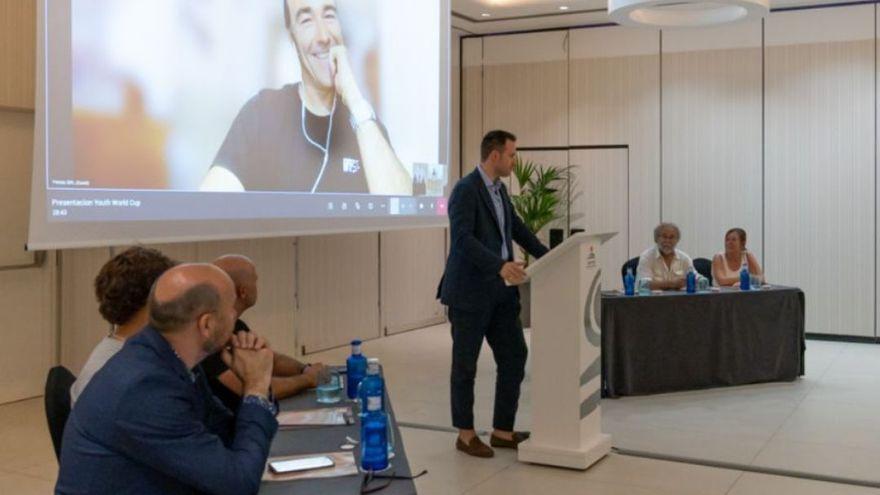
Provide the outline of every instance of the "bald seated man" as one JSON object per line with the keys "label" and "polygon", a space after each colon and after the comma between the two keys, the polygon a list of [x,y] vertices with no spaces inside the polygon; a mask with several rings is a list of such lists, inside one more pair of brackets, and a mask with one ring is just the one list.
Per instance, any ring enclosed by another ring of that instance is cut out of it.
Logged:
{"label": "bald seated man", "polygon": [[[56,494],[194,494],[238,495],[257,493],[273,436],[277,432],[276,408],[269,396],[274,353],[254,334],[232,334],[236,315],[234,283],[224,271],[210,264],[184,264],[167,270],[155,283],[148,298],[149,324],[123,346],[94,377],[79,399],[68,420],[62,444]],[[242,383],[244,398],[236,416],[214,398],[198,363],[223,348],[226,364]]]}
{"label": "bald seated man", "polygon": [[[257,283],[258,277],[255,265],[246,255],[230,254],[218,258],[212,263],[229,275],[235,285],[236,299],[235,305],[236,317],[234,332],[239,335],[243,332],[250,333],[250,328],[241,318],[242,314],[256,304],[258,295]],[[287,398],[308,389],[315,388],[326,372],[323,363],[305,364],[284,354],[275,351],[273,365],[273,376],[271,385],[274,396],[278,399]],[[236,411],[243,395],[242,383],[223,361],[218,351],[204,360],[202,366],[214,393],[231,411]]]}

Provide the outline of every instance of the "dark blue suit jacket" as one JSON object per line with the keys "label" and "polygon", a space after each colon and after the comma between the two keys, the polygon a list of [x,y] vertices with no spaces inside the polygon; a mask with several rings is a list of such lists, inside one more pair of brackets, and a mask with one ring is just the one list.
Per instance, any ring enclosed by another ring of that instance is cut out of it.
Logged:
{"label": "dark blue suit jacket", "polygon": [[475,170],[457,183],[450,196],[448,210],[450,225],[451,247],[439,293],[441,301],[445,305],[464,310],[475,310],[486,307],[487,303],[495,302],[508,291],[517,291],[506,286],[499,273],[504,263],[513,259],[512,240],[524,248],[528,253],[536,258],[543,256],[548,250],[527,228],[515,212],[505,187],[501,189],[505,218],[505,226],[509,259],[501,259],[502,238],[496,213],[490,194],[479,171]]}
{"label": "dark blue suit jacket", "polygon": [[93,378],[77,402],[67,422],[63,439],[56,494],[253,494],[258,492],[271,441],[277,430],[277,421],[268,410],[256,404],[243,404],[235,417],[214,398],[200,367],[196,368],[195,381],[165,339],[155,330],[148,326],[130,340]]}

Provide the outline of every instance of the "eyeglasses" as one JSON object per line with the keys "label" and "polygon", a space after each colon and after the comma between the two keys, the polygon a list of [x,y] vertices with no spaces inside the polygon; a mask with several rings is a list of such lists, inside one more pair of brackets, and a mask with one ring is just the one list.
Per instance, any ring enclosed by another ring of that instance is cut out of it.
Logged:
{"label": "eyeglasses", "polygon": [[[427,474],[428,470],[424,470],[413,476],[398,476],[392,471],[389,475],[381,474],[375,474],[372,470],[365,473],[362,483],[360,493],[363,494],[367,494],[380,491],[388,487],[393,480],[413,480]],[[386,481],[375,485],[371,487],[369,485],[375,480],[388,480]]]}

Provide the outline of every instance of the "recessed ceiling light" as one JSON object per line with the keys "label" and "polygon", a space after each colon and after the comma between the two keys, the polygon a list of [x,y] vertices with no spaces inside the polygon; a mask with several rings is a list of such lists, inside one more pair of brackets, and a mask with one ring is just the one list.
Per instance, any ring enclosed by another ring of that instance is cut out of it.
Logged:
{"label": "recessed ceiling light", "polygon": [[489,13],[483,12],[482,14],[481,12],[481,17],[489,17],[492,15]]}
{"label": "recessed ceiling light", "polygon": [[569,7],[564,5],[559,7],[559,10],[564,11],[570,10],[569,9]]}

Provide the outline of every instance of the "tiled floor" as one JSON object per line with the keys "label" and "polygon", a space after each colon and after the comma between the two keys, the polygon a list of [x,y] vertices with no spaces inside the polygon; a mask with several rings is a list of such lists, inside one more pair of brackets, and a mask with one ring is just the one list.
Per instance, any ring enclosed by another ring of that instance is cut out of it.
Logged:
{"label": "tiled floor", "polygon": [[[841,476],[880,480],[880,428],[870,419],[880,404],[880,346],[808,342],[808,376],[794,384],[776,384],[638,398],[604,401],[604,429],[612,434],[615,447]],[[519,464],[513,452],[498,450],[495,458],[479,461],[453,450],[454,433],[404,428],[403,437],[413,470],[428,469],[430,473],[416,482],[421,494],[616,494],[851,495],[880,495],[879,489],[759,474],[612,454],[586,472]],[[448,398],[449,328],[441,326],[365,343],[365,353],[382,359],[398,421],[445,426],[449,424]],[[30,495],[51,493],[57,469],[45,424],[41,398],[0,406],[0,494]],[[475,410],[479,428],[490,427],[494,376],[491,354],[486,348],[480,363]],[[308,357],[312,361],[343,362],[348,349],[339,349]],[[528,429],[530,401],[526,382],[518,427]]]}

